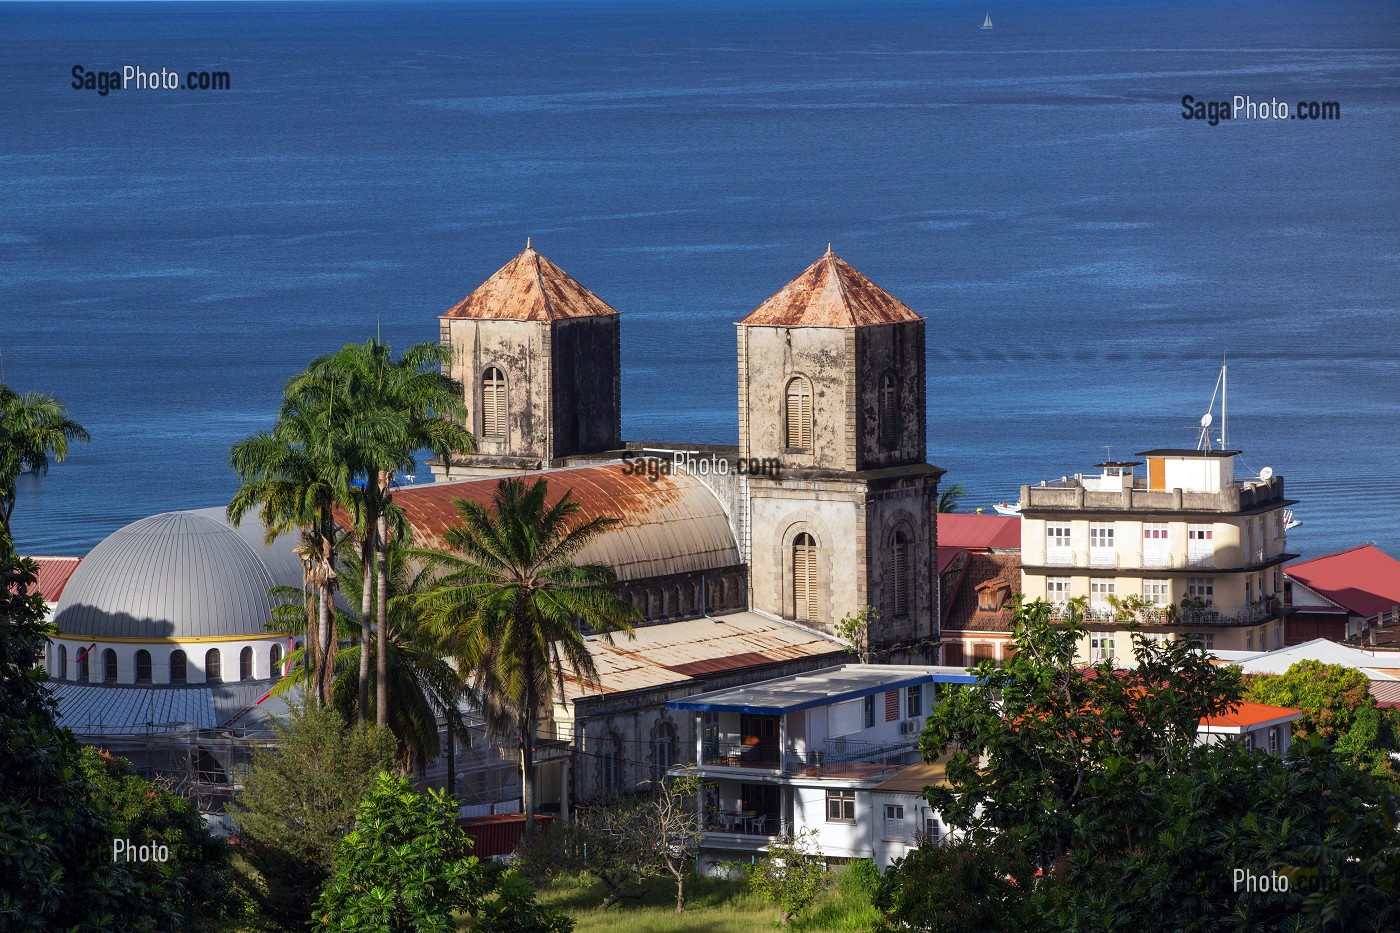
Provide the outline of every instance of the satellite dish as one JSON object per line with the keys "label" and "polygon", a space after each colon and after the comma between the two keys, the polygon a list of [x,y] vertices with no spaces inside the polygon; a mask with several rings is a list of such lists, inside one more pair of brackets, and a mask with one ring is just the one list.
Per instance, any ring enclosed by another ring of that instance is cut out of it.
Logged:
{"label": "satellite dish", "polygon": [[1271,479],[1274,474],[1273,470],[1270,466],[1266,466],[1261,469],[1259,476],[1260,480],[1268,482],[1267,481]]}
{"label": "satellite dish", "polygon": [[1213,415],[1209,412],[1201,417],[1200,423],[1203,428],[1208,428],[1213,422]]}

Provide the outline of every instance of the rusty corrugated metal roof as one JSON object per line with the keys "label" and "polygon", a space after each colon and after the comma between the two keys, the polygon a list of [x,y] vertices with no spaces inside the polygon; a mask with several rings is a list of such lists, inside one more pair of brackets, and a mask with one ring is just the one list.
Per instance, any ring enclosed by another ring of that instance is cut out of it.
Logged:
{"label": "rusty corrugated metal roof", "polygon": [[38,566],[37,588],[47,603],[56,603],[61,595],[64,588],[81,560],[81,557],[61,556],[36,556],[31,558]]}
{"label": "rusty corrugated metal roof", "polygon": [[827,253],[738,323],[753,326],[814,327],[847,327],[896,323],[923,320],[919,315],[838,257],[828,248]]}
{"label": "rusty corrugated metal roof", "polygon": [[[596,537],[578,556],[579,561],[599,563],[612,567],[623,581],[739,565],[741,561],[733,534],[720,502],[699,479],[680,471],[650,481],[644,473],[625,474],[620,463],[524,474],[527,482],[539,477],[548,481],[553,502],[570,490],[581,507],[579,521],[602,516],[617,518],[619,523]],[[488,507],[500,480],[494,478],[468,481],[426,484],[396,491],[393,499],[404,511],[419,547],[445,548],[445,532],[459,522],[455,499],[465,499]]]}
{"label": "rusty corrugated metal roof", "polygon": [[617,693],[659,687],[692,680],[696,674],[725,672],[781,661],[835,654],[845,650],[839,643],[795,624],[776,621],[751,612],[740,612],[718,616],[720,623],[703,618],[636,628],[633,637],[614,635],[612,645],[597,636],[589,640],[589,649],[599,674],[599,683],[584,685],[570,677],[565,677],[565,699],[569,702],[591,695]]}
{"label": "rusty corrugated metal roof", "polygon": [[614,315],[619,313],[527,244],[524,250],[441,317],[449,319],[482,319],[532,321],[544,321]]}

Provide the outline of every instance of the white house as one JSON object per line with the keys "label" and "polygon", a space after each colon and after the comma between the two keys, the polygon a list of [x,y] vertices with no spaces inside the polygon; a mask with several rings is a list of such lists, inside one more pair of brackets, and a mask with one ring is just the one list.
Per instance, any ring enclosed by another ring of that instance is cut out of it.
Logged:
{"label": "white house", "polygon": [[706,826],[701,855],[702,870],[713,872],[719,862],[750,861],[777,837],[807,829],[815,831],[818,849],[831,861],[868,857],[884,868],[927,835],[943,839],[947,830],[922,797],[921,788],[942,779],[941,766],[923,762],[917,744],[938,683],[972,683],[976,678],[965,669],[933,666],[848,664],[671,701],[668,708],[694,714],[698,771],[704,786],[701,800]]}

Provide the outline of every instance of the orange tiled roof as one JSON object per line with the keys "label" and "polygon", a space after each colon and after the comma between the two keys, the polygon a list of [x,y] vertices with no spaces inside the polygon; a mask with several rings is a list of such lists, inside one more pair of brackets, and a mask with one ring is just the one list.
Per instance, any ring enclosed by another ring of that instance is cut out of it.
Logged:
{"label": "orange tiled roof", "polygon": [[530,321],[545,321],[617,315],[617,311],[528,245],[524,250],[441,317],[447,319],[479,319]]}
{"label": "orange tiled roof", "polygon": [[922,317],[838,257],[829,250],[824,255],[738,323],[751,326],[819,327],[846,327],[920,321]]}

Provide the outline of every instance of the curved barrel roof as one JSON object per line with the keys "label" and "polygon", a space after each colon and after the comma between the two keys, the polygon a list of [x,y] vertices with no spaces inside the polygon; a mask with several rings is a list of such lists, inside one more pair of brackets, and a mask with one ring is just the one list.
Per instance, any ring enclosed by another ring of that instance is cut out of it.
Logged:
{"label": "curved barrel roof", "polygon": [[[601,533],[577,555],[577,562],[603,564],[613,568],[622,582],[741,564],[733,532],[720,502],[700,479],[679,471],[650,480],[642,470],[626,474],[621,463],[602,465],[532,473],[519,477],[529,483],[540,477],[549,482],[551,502],[570,490],[581,507],[579,521],[601,516],[617,518],[619,523]],[[459,514],[453,500],[460,498],[489,507],[499,480],[494,478],[461,482],[441,482],[402,489],[394,493],[394,502],[404,510],[418,546],[444,549],[446,532],[457,523]]]}
{"label": "curved barrel roof", "polygon": [[302,586],[302,573],[293,535],[282,536],[269,547],[263,544],[264,525],[253,515],[235,530],[220,507],[158,514],[123,527],[99,543],[76,567],[58,602],[53,620],[61,634],[88,636],[93,638],[172,639],[225,636],[264,636],[274,603],[267,590],[275,586]]}

